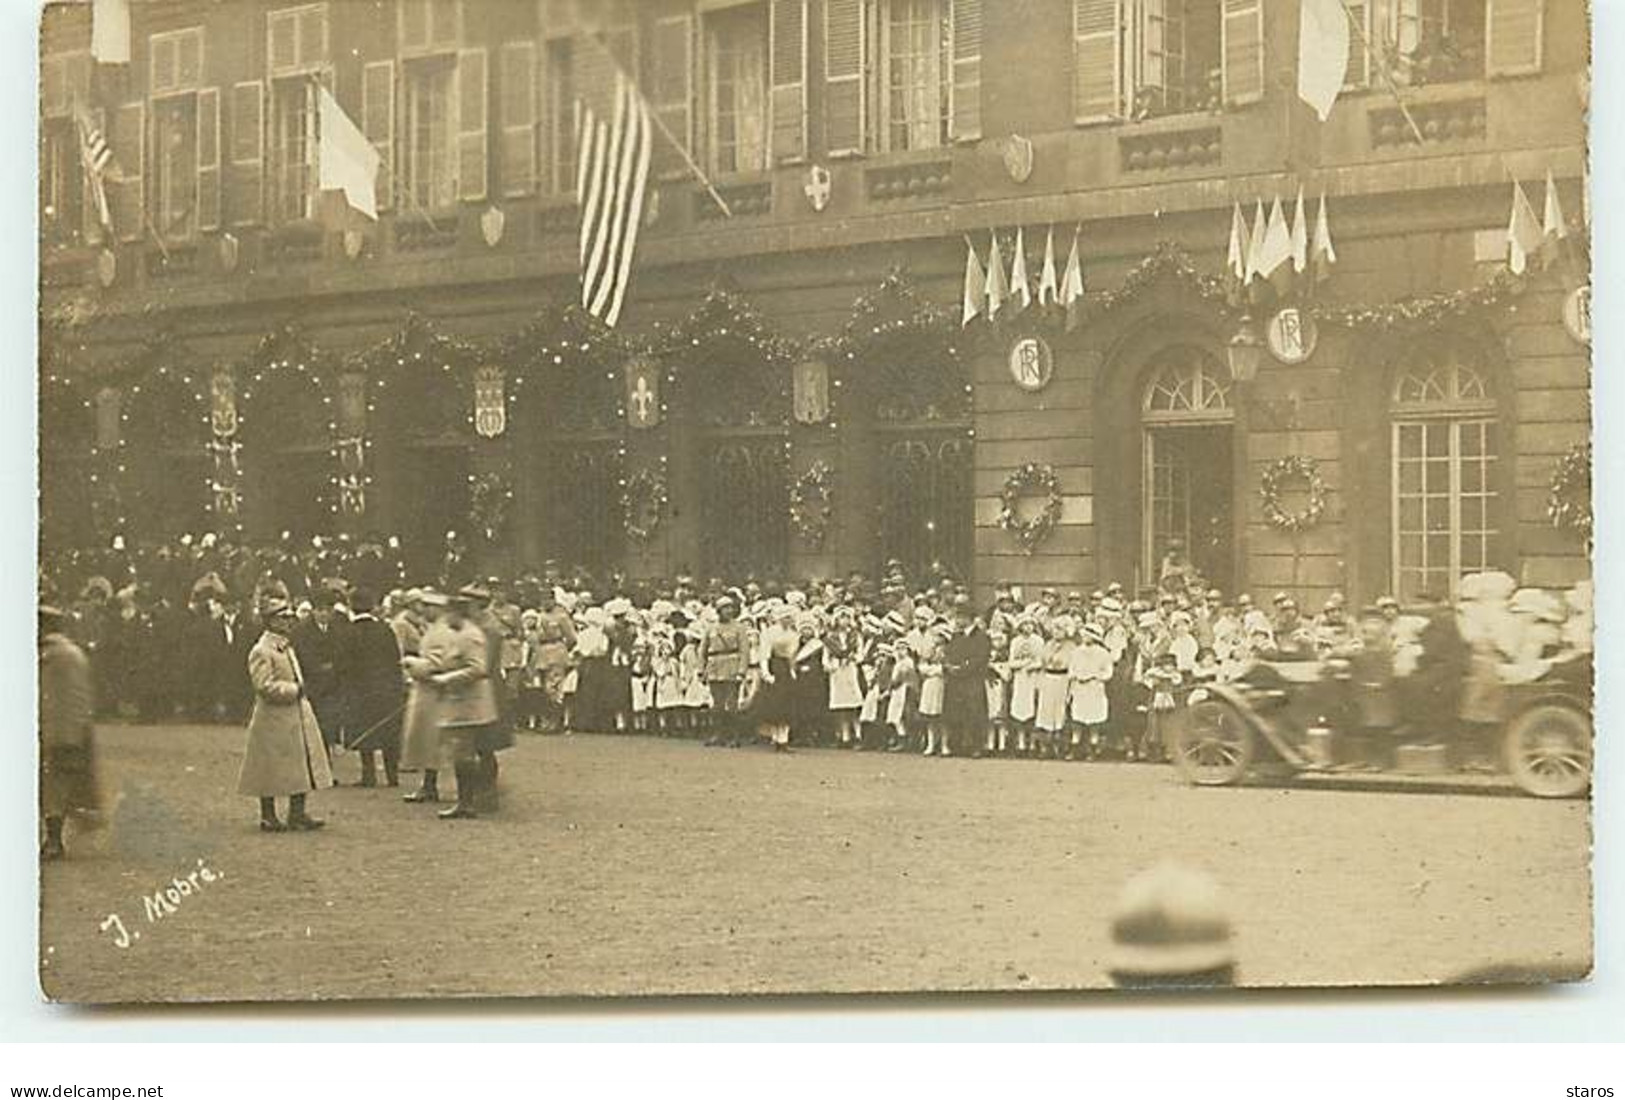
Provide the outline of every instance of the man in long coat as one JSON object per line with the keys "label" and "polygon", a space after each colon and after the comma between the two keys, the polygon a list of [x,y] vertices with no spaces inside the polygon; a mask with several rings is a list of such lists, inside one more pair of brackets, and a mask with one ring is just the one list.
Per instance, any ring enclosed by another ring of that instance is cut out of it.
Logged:
{"label": "man in long coat", "polygon": [[943,720],[947,745],[959,748],[979,744],[988,724],[986,680],[991,654],[991,637],[975,615],[971,597],[961,594],[952,601],[954,620],[953,633],[941,651],[944,676]]}
{"label": "man in long coat", "polygon": [[370,589],[357,588],[351,598],[353,618],[341,638],[339,674],[346,718],[344,733],[346,747],[357,752],[361,761],[360,786],[369,788],[377,786],[376,764],[381,754],[387,786],[397,787],[404,697],[401,656],[394,630],[376,616],[376,601]]}
{"label": "man in long coat", "polygon": [[[324,823],[306,813],[306,797],[309,792],[334,785],[322,734],[308,698],[299,661],[289,638],[295,619],[293,609],[283,600],[269,602],[262,612],[266,629],[249,654],[248,670],[255,694],[255,704],[248,723],[247,742],[238,784],[239,794],[259,799],[261,830],[268,832],[319,829]],[[276,817],[275,798],[289,798],[286,824]]]}
{"label": "man in long coat", "polygon": [[53,607],[40,607],[38,617],[40,740],[40,796],[46,836],[40,853],[43,861],[64,857],[63,829],[69,815],[81,821],[94,822],[100,803],[94,764],[93,697],[90,666],[86,654],[66,635],[66,614]]}
{"label": "man in long coat", "polygon": [[343,648],[343,629],[349,625],[336,608],[337,596],[331,589],[321,589],[314,594],[311,618],[296,628],[291,638],[304,678],[306,697],[317,718],[324,739],[329,746],[340,743],[345,718],[339,672],[339,664]]}
{"label": "man in long coat", "polygon": [[500,722],[492,668],[500,658],[491,651],[491,633],[468,613],[476,609],[480,598],[464,588],[452,604],[443,624],[451,631],[439,670],[427,679],[437,689],[440,727],[446,754],[452,758],[457,782],[457,804],[438,815],[445,820],[476,817],[483,804],[487,782],[494,782],[494,775],[489,776],[485,756],[489,752],[491,729]]}

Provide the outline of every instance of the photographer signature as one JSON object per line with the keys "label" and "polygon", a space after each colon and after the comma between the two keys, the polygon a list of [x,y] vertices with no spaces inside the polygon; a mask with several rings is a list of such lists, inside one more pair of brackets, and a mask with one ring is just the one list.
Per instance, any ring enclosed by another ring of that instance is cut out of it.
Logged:
{"label": "photographer signature", "polygon": [[[201,894],[205,888],[223,880],[225,873],[209,868],[200,857],[196,867],[183,876],[177,874],[168,883],[140,899],[146,924],[157,924],[167,916],[177,913],[187,900]],[[100,922],[99,931],[111,934],[113,943],[117,948],[126,949],[142,936],[139,930],[131,931],[118,913],[110,913]]]}

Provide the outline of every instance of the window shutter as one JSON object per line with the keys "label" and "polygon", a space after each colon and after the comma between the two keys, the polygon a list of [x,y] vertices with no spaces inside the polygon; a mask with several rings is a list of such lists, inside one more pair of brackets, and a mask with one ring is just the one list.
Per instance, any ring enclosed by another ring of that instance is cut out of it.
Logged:
{"label": "window shutter", "polygon": [[268,63],[270,71],[274,76],[297,71],[299,58],[299,46],[296,22],[297,12],[289,10],[271,12],[268,18]]}
{"label": "window shutter", "polygon": [[177,78],[179,87],[185,89],[196,88],[201,84],[203,67],[203,41],[201,28],[179,35],[176,50]]}
{"label": "window shutter", "polygon": [[1167,0],[1139,0],[1135,20],[1136,36],[1137,68],[1131,83],[1137,94],[1144,89],[1167,90]]}
{"label": "window shutter", "polygon": [[827,154],[832,157],[862,154],[866,144],[865,122],[866,110],[864,71],[867,51],[864,0],[824,0],[825,35],[825,105]]}
{"label": "window shutter", "polygon": [[297,25],[298,52],[300,65],[308,68],[325,65],[328,55],[328,29],[326,4],[300,10]]}
{"label": "window shutter", "polygon": [[238,83],[232,87],[230,161],[226,193],[231,224],[236,225],[255,225],[263,220],[264,140],[264,83],[256,80]]}
{"label": "window shutter", "polygon": [[134,240],[142,237],[145,227],[145,101],[137,101],[114,108],[108,139],[116,171],[108,174],[106,186],[113,224],[122,240]]}
{"label": "window shutter", "polygon": [[201,231],[219,229],[221,222],[220,94],[218,88],[208,88],[198,92],[196,113],[197,131],[196,143],[198,172],[197,181],[198,226]]}
{"label": "window shutter", "polygon": [[1487,0],[1487,26],[1486,35],[1487,73],[1492,76],[1510,76],[1537,73],[1541,70],[1543,49],[1543,0]]}
{"label": "window shutter", "polygon": [[1080,124],[1123,117],[1124,77],[1122,62],[1121,35],[1123,24],[1123,0],[1073,0],[1074,68],[1074,120]]}
{"label": "window shutter", "polygon": [[430,5],[433,0],[399,0],[397,8],[397,30],[399,51],[403,53],[425,53],[430,47]]}
{"label": "window shutter", "polygon": [[501,163],[502,192],[506,197],[527,195],[535,192],[537,175],[536,78],[536,44],[528,42],[508,42],[501,47],[500,62],[501,124],[502,130]]}
{"label": "window shutter", "polygon": [[1373,3],[1366,0],[1348,0],[1345,6],[1349,17],[1354,22],[1350,29],[1347,67],[1344,86],[1350,89],[1366,87],[1370,81],[1369,56],[1365,43],[1371,41]]}
{"label": "window shutter", "polygon": [[457,100],[457,192],[460,200],[477,201],[486,198],[488,185],[487,53],[483,48],[459,50],[456,74]]}
{"label": "window shutter", "polygon": [[954,51],[954,80],[952,104],[952,131],[956,141],[974,141],[982,136],[980,92],[980,77],[983,23],[982,0],[952,0],[952,24]]}
{"label": "window shutter", "polygon": [[40,81],[41,85],[41,112],[43,117],[58,117],[68,115],[71,109],[68,70],[68,59],[64,56],[46,56],[41,59]]}
{"label": "window shutter", "polygon": [[363,69],[362,123],[363,133],[379,154],[380,163],[376,186],[378,207],[385,210],[391,205],[393,194],[393,162],[395,127],[395,64],[393,59],[366,63]]}
{"label": "window shutter", "polygon": [[770,104],[772,157],[777,162],[798,161],[806,156],[808,140],[807,85],[807,0],[771,0],[769,11]]}
{"label": "window shutter", "polygon": [[[693,148],[693,18],[689,13],[656,19],[653,23],[651,101],[652,110],[684,152],[692,154]],[[683,159],[666,133],[656,132],[654,148],[654,168],[657,178],[683,172]]]}
{"label": "window shutter", "polygon": [[428,27],[430,47],[437,50],[454,50],[461,42],[461,7],[460,0],[428,0]]}
{"label": "window shutter", "polygon": [[149,87],[152,94],[160,94],[174,91],[179,85],[179,42],[174,36],[155,36],[149,42]]}
{"label": "window shutter", "polygon": [[1264,90],[1263,12],[1261,0],[1223,0],[1222,24],[1223,98],[1226,105],[1251,103],[1262,99]]}

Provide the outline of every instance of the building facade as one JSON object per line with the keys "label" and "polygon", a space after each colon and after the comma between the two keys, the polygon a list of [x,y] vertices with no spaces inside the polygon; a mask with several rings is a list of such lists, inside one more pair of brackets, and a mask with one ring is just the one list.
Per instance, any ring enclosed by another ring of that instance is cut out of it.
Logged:
{"label": "building facade", "polygon": [[[1497,566],[1534,585],[1566,585],[1588,574],[1585,539],[1548,516],[1554,474],[1590,430],[1584,204],[1589,32],[1579,0],[1373,0],[1359,5],[1347,87],[1325,123],[1297,98],[1298,5],[1284,0],[605,0],[339,0],[310,4],[156,0],[134,6],[130,64],[92,63],[88,5],[47,8],[41,39],[42,533],[44,553],[122,535],[139,543],[210,529],[258,540],[345,532],[397,537],[418,564],[437,563],[450,530],[492,569],[540,568],[547,561],[627,574],[808,577],[940,565],[977,584],[1146,584],[1176,540],[1219,587],[1355,597],[1451,591],[1462,573]],[[650,197],[622,325],[609,332],[579,309],[576,122],[581,103],[607,108],[617,69],[634,75],[659,122]],[[1239,301],[1222,286],[1232,219],[1298,196],[1326,203],[1339,262],[1311,298]],[[1088,294],[1071,310],[1039,304],[961,323],[967,247],[1010,263],[1019,234],[1035,286],[1050,237],[1063,261],[1076,231]],[[381,156],[376,223],[345,213],[317,185],[321,91],[328,90]],[[1572,234],[1556,261],[1507,278],[1507,225],[1514,179],[1539,209],[1549,175]],[[1317,341],[1301,354],[1236,351],[1289,304],[1315,323]],[[80,149],[86,129],[104,133],[112,154],[103,222]]]}

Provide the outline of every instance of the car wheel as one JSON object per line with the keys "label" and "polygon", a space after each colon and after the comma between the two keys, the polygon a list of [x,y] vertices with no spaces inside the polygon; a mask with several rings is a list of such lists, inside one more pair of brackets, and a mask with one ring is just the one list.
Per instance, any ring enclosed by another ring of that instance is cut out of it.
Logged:
{"label": "car wheel", "polygon": [[1172,749],[1175,765],[1182,778],[1195,785],[1219,786],[1236,784],[1246,775],[1254,753],[1254,733],[1242,716],[1231,704],[1209,698],[1188,708],[1176,726]]}
{"label": "car wheel", "polygon": [[1505,758],[1510,775],[1521,789],[1534,796],[1546,798],[1573,798],[1584,794],[1590,786],[1593,756],[1593,730],[1591,720],[1578,709],[1557,702],[1533,706],[1509,722],[1504,735]]}

